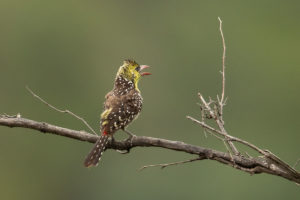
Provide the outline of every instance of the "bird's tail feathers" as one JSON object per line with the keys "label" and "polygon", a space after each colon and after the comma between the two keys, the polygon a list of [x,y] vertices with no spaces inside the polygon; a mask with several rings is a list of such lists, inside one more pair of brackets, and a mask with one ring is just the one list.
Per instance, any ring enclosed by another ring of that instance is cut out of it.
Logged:
{"label": "bird's tail feathers", "polygon": [[100,161],[102,155],[105,150],[106,146],[108,142],[108,140],[110,136],[104,132],[97,141],[92,149],[86,158],[84,162],[84,166],[86,167],[97,166],[99,161]]}

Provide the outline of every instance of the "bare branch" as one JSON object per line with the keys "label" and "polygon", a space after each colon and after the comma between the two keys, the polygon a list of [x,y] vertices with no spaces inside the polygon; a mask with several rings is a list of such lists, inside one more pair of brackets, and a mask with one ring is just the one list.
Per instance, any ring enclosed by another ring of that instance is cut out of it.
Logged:
{"label": "bare branch", "polygon": [[[230,155],[230,154],[211,149],[193,145],[182,142],[143,136],[134,136],[130,140],[118,141],[113,140],[108,143],[108,148],[118,150],[129,150],[135,147],[158,147],[187,153],[199,156],[202,159],[214,160],[233,167],[242,171],[252,174],[266,173],[282,177],[289,180],[300,184],[300,173],[286,166],[287,164],[278,158],[271,159],[272,155],[268,157],[250,158],[242,156]],[[75,139],[88,142],[95,143],[98,138],[98,136],[82,131],[77,131],[53,125],[43,122],[39,122],[19,117],[9,117],[2,115],[0,118],[0,125],[10,127],[21,127],[36,130],[45,133],[50,133]]]}
{"label": "bare branch", "polygon": [[69,114],[70,115],[83,122],[89,129],[89,130],[93,132],[93,134],[97,135],[97,134],[85,120],[81,117],[68,110],[63,110],[59,109],[54,106],[50,104],[46,101],[36,94],[27,86],[26,87],[26,88],[33,96],[34,97],[36,98],[49,107],[58,112],[65,113]]}
{"label": "bare branch", "polygon": [[[238,150],[233,143],[229,140],[228,139],[228,134],[224,127],[223,114],[223,108],[225,105],[226,98],[225,97],[225,63],[226,49],[225,40],[222,28],[222,21],[219,16],[218,18],[219,22],[219,28],[222,40],[223,49],[222,64],[222,89],[221,100],[217,94],[217,100],[218,104],[214,103],[215,101],[210,98],[208,104],[205,99],[200,92],[198,95],[203,105],[202,106],[202,111],[201,109],[202,115],[202,119],[203,122],[202,125],[203,128],[205,123],[204,124],[203,116],[206,116],[206,113],[208,113],[208,118],[210,118],[214,119],[219,128],[219,130],[215,133],[218,133],[224,136],[225,143],[229,144],[230,149],[235,155],[239,155],[240,154]],[[213,104],[213,107],[211,107],[211,104]]]}
{"label": "bare branch", "polygon": [[[205,112],[205,111],[209,113],[209,116],[214,119],[220,130],[219,129],[217,133],[218,133],[226,137],[228,136],[228,134],[225,129],[223,121],[221,120],[220,119],[217,113],[216,114],[210,106],[210,105],[213,101],[211,99],[209,103],[207,103],[202,94],[199,91],[198,95],[203,105],[202,111],[200,112]],[[239,153],[237,149],[232,142],[227,140],[226,142],[229,144],[230,148],[235,155],[239,155]],[[223,104],[220,104],[220,107],[223,107]],[[203,124],[199,123],[198,123],[199,121],[197,123],[201,125],[203,126]],[[196,122],[194,118],[194,120],[192,121]]]}
{"label": "bare branch", "polygon": [[159,168],[164,169],[166,167],[176,165],[187,163],[196,161],[205,159],[205,157],[200,157],[192,159],[181,161],[169,163],[159,164],[155,164],[142,166],[142,167],[137,170],[140,171],[147,168],[152,167],[161,167]]}
{"label": "bare branch", "polygon": [[[218,18],[219,22],[219,28],[222,40],[223,49],[222,62],[222,91],[221,98],[220,102],[223,104],[224,103],[225,89],[225,63],[226,49],[225,40],[222,28],[222,21],[219,16]],[[221,113],[222,115],[222,110]]]}
{"label": "bare branch", "polygon": [[198,120],[190,116],[187,116],[187,118],[200,125],[204,128],[208,130],[212,131],[219,134],[220,135],[225,136],[227,135],[225,135],[220,131],[210,126],[205,123]]}
{"label": "bare branch", "polygon": [[224,137],[225,139],[225,140],[238,142],[247,146],[251,148],[256,151],[257,151],[263,155],[266,155],[266,153],[265,151],[250,143],[246,141],[236,137],[226,134],[225,133],[214,128],[210,126],[205,123],[198,120],[192,117],[188,116],[187,117],[187,118],[198,124],[204,128],[220,135]]}

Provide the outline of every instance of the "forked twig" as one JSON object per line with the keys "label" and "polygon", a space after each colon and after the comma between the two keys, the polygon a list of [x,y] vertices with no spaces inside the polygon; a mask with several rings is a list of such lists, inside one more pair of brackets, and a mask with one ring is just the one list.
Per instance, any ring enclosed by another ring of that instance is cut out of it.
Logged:
{"label": "forked twig", "polygon": [[[225,133],[212,127],[205,123],[206,122],[200,121],[190,116],[187,116],[187,118],[194,122],[198,124],[205,129],[209,130],[221,136],[225,138],[226,139],[221,139],[227,141],[232,141],[240,143],[245,145],[260,153],[260,154],[268,156],[270,154],[268,154],[263,150],[252,144],[246,141],[236,137],[232,136],[228,134],[223,134]],[[216,136],[215,134],[213,135]],[[217,138],[220,139],[219,137]]]}
{"label": "forked twig", "polygon": [[36,94],[27,86],[26,87],[26,88],[33,96],[34,97],[36,98],[49,107],[58,112],[65,113],[66,113],[70,115],[83,122],[89,129],[91,131],[96,135],[97,135],[97,134],[85,120],[81,117],[68,110],[63,110],[59,109],[54,106],[50,104],[46,101]]}
{"label": "forked twig", "polygon": [[[216,133],[220,134],[225,137],[224,138],[225,142],[229,145],[230,149],[234,154],[234,155],[238,155],[240,154],[238,150],[233,143],[229,139],[228,134],[224,127],[223,114],[223,108],[225,105],[226,98],[225,97],[225,63],[226,49],[225,40],[222,28],[222,20],[218,17],[219,22],[220,26],[220,32],[222,40],[223,51],[222,62],[222,89],[221,100],[217,94],[217,100],[218,104],[213,102],[217,102],[209,98],[209,102],[208,103],[199,91],[198,95],[201,101],[202,107],[201,105],[202,110],[201,111],[203,117],[203,112],[207,112],[208,113],[208,119],[214,119],[219,128],[219,130],[210,130]],[[209,129],[215,129],[209,126],[202,120],[201,124],[204,128]],[[191,117],[187,117],[190,119],[194,121]],[[207,115],[204,114],[204,116],[207,116]]]}

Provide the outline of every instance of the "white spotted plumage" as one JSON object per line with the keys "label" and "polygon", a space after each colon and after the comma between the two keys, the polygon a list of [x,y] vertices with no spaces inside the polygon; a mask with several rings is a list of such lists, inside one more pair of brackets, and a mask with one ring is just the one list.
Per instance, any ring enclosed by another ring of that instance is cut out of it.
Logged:
{"label": "white spotted plumage", "polygon": [[102,155],[108,142],[108,138],[110,138],[117,130],[121,129],[125,129],[126,126],[138,117],[139,113],[141,112],[143,99],[137,86],[139,80],[142,74],[140,74],[140,69],[144,67],[138,65],[136,62],[128,60],[124,61],[124,65],[120,67],[116,77],[115,82],[114,89],[105,96],[106,100],[104,104],[104,111],[101,116],[101,120],[100,125],[102,135],[97,141],[94,147],[90,153],[87,157],[85,162],[85,166],[96,166]]}

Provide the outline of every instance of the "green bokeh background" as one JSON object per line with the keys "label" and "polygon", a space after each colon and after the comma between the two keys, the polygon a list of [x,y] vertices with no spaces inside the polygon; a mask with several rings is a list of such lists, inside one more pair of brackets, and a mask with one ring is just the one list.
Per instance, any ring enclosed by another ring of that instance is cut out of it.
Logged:
{"label": "green bokeh background", "polygon": [[[0,5],[0,91],[0,113],[14,114],[19,113],[24,117],[79,130],[87,129],[82,123],[71,117],[51,110],[31,96],[24,88],[28,84],[34,91],[57,107],[69,109],[86,119],[93,127],[97,128],[104,95],[112,88],[114,76],[123,59],[134,58],[141,64],[151,65],[152,76],[144,78],[140,84],[144,99],[143,114],[128,128],[136,134],[171,139],[226,151],[224,145],[214,137],[205,137],[202,129],[186,119],[186,114],[200,118],[197,95],[198,91],[213,97],[220,93],[221,83],[220,69],[222,49],[217,17],[222,17],[227,47],[227,94],[229,100],[225,110],[226,129],[233,135],[247,140],[263,148],[269,149],[289,163],[294,164],[299,157],[300,68],[299,49],[300,44],[299,1],[136,1],[54,0],[50,1],[30,0],[1,0]],[[163,169],[153,168],[138,172],[137,168],[147,164],[170,162],[191,158],[187,154],[156,148],[135,148],[130,154],[122,155],[114,151],[107,151],[98,168],[85,169],[82,163],[92,144],[25,129],[0,127],[0,199],[141,199],[145,200],[160,199],[298,199],[300,195],[299,186],[284,179],[264,174],[252,176],[213,161],[203,161]],[[123,133],[118,133],[118,138],[124,137]]]}

